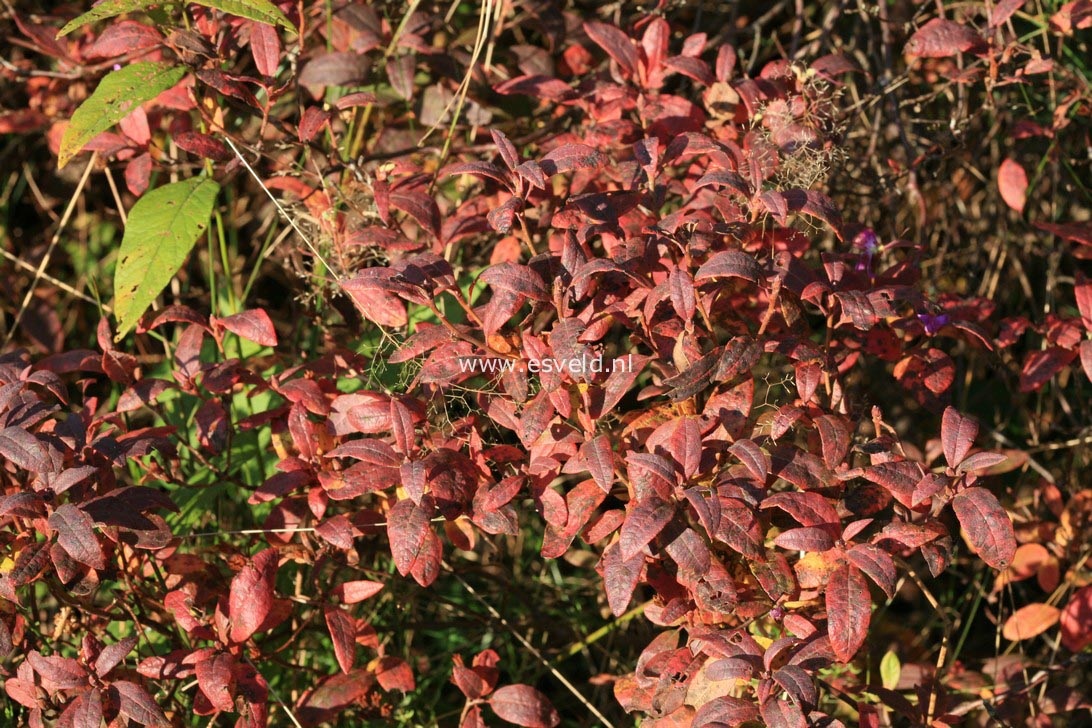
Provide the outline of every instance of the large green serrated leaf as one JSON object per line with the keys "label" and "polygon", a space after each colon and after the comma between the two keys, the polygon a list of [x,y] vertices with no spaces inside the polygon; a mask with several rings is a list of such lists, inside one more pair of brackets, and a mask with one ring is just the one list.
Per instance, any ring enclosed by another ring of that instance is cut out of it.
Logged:
{"label": "large green serrated leaf", "polygon": [[186,69],[166,63],[142,62],[124,67],[105,76],[90,97],[83,102],[74,114],[62,138],[58,155],[58,167],[63,167],[97,135],[109,129],[137,107],[178,83],[186,73]]}
{"label": "large green serrated leaf", "polygon": [[183,264],[198,238],[207,228],[220,186],[209,177],[199,177],[161,187],[145,194],[131,209],[125,229],[114,279],[114,310],[118,325],[118,340],[129,332]]}
{"label": "large green serrated leaf", "polygon": [[267,0],[189,0],[194,4],[220,10],[229,14],[274,26],[279,25],[290,30],[296,30],[281,10]]}
{"label": "large green serrated leaf", "polygon": [[84,13],[62,27],[57,36],[58,38],[64,36],[85,25],[127,13],[142,10],[154,5],[163,4],[158,0],[104,0],[85,13]]}

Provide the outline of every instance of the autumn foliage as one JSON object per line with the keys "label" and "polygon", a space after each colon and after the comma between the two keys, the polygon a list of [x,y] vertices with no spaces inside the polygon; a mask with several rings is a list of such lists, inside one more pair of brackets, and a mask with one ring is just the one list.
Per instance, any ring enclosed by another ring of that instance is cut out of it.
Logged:
{"label": "autumn foliage", "polygon": [[[10,156],[49,181],[4,268],[7,345],[0,359],[0,659],[12,726],[296,725],[740,726],[1055,725],[1086,719],[1092,625],[1092,492],[1087,486],[1092,307],[1089,159],[1089,2],[1023,3],[887,3],[876,18],[838,4],[739,4],[715,26],[689,5],[627,6],[608,18],[589,4],[527,2],[441,5],[200,0],[180,7],[109,1],[43,11],[21,2],[8,9],[3,83],[25,106],[0,114]],[[545,579],[589,586],[583,610],[525,602],[519,614],[504,611]],[[606,360],[602,371],[536,370],[530,361]],[[923,133],[914,114],[941,119]]]}

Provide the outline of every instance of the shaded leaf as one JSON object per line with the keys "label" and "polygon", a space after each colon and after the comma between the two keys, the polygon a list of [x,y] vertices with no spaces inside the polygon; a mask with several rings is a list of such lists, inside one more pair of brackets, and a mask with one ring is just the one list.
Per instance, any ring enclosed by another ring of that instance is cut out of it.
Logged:
{"label": "shaded leaf", "polygon": [[967,536],[967,540],[985,562],[992,567],[1001,570],[1006,569],[1014,557],[1017,545],[1012,524],[1007,513],[993,494],[981,487],[971,487],[960,492],[952,499],[952,507]]}
{"label": "shaded leaf", "polygon": [[552,728],[560,723],[560,717],[548,698],[536,689],[526,685],[509,685],[497,689],[489,699],[489,704],[496,715],[507,722],[528,728]]}

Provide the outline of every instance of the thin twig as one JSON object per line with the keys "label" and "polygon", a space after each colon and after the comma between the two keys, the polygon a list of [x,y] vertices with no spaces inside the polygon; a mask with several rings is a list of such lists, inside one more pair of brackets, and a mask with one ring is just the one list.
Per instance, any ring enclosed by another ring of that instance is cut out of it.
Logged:
{"label": "thin twig", "polygon": [[24,297],[21,305],[4,339],[4,347],[8,345],[23,316],[31,301],[38,282],[42,278],[51,258],[53,252],[74,211],[97,157],[97,152],[94,152],[88,162],[81,178],[65,210],[43,258],[35,272],[34,277]]}

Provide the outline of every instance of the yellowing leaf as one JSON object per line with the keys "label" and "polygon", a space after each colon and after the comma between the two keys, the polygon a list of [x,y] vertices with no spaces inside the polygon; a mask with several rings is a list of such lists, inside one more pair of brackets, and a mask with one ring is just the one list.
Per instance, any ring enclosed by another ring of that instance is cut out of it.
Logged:
{"label": "yellowing leaf", "polygon": [[879,669],[883,687],[889,690],[894,690],[898,684],[901,674],[901,663],[894,651],[888,651],[881,660]]}
{"label": "yellowing leaf", "polygon": [[61,29],[57,36],[58,38],[64,36],[85,25],[95,22],[127,13],[142,10],[153,5],[159,4],[157,0],[104,0],[97,5],[68,23]]}
{"label": "yellowing leaf", "polygon": [[124,67],[105,76],[92,95],[81,104],[74,114],[62,138],[58,155],[58,166],[63,167],[95,137],[126,117],[135,108],[178,83],[186,73],[185,69],[168,63],[140,62]]}
{"label": "yellowing leaf", "polygon": [[[270,25],[278,25],[294,31],[294,26],[277,7],[267,0],[190,0],[194,4],[224,11],[229,14]],[[159,0],[104,0],[89,11],[79,16],[64,26],[58,34],[59,38],[85,25],[127,13],[143,10],[150,7],[164,4]]]}
{"label": "yellowing leaf", "polygon": [[279,25],[293,31],[294,27],[284,14],[277,7],[267,0],[191,0],[191,3],[220,10],[229,14],[274,26]]}
{"label": "yellowing leaf", "polygon": [[1002,633],[1007,640],[1017,641],[1031,638],[1044,632],[1058,622],[1061,613],[1058,608],[1043,603],[1033,603],[1022,607],[1009,617],[1003,628]]}
{"label": "yellowing leaf", "polygon": [[124,233],[114,280],[114,308],[118,323],[118,338],[123,337],[135,324],[182,265],[193,246],[207,226],[219,188],[217,183],[206,177],[199,177],[161,187],[146,194],[132,207]]}

